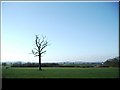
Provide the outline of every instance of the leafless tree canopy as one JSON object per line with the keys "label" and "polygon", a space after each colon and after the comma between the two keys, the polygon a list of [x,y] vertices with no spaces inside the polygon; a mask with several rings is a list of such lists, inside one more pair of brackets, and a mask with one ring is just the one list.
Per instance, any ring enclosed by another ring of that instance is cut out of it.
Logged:
{"label": "leafless tree canopy", "polygon": [[40,56],[46,52],[47,51],[43,49],[47,46],[48,46],[48,41],[46,40],[46,36],[42,36],[41,40],[36,34],[35,45],[36,43],[36,49],[35,47],[33,51],[32,49],[32,54],[33,52],[34,56],[39,56],[40,54]]}

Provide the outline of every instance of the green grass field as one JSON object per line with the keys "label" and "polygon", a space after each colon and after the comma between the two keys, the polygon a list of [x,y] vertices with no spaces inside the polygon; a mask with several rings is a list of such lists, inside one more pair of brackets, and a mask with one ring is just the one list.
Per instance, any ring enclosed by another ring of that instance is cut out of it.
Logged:
{"label": "green grass field", "polygon": [[5,78],[119,78],[119,69],[117,68],[69,68],[71,67],[67,68],[63,68],[59,67],[60,68],[50,67],[42,67],[42,71],[39,71],[38,68],[11,68],[7,69],[3,68],[2,71],[2,77]]}

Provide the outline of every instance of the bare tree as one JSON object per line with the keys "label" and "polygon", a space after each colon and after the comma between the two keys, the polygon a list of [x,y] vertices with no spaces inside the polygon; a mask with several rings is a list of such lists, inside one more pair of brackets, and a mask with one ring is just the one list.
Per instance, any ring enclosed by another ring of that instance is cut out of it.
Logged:
{"label": "bare tree", "polygon": [[46,52],[47,51],[43,49],[47,46],[48,46],[48,41],[46,40],[46,36],[42,36],[41,40],[36,34],[35,45],[36,43],[36,49],[35,47],[33,51],[32,49],[32,53],[35,57],[38,56],[39,56],[39,70],[43,70],[41,68],[41,60],[42,54],[45,54]]}

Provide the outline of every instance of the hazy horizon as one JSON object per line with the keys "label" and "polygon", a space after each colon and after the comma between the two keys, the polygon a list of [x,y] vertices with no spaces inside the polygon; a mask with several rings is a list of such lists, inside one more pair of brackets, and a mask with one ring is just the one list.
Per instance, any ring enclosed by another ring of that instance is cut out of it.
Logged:
{"label": "hazy horizon", "polygon": [[70,61],[97,62],[102,62],[110,58],[113,58],[119,56],[119,2],[64,2],[16,2],[12,1],[14,2],[1,2],[2,5],[1,8],[1,60],[3,62],[7,60],[8,61],[12,61],[34,62],[38,62],[38,57],[34,57],[34,55],[30,54],[35,47],[35,35],[42,36],[46,36],[48,41],[50,45],[46,47],[47,52],[46,53],[42,58],[42,62],[59,62]]}

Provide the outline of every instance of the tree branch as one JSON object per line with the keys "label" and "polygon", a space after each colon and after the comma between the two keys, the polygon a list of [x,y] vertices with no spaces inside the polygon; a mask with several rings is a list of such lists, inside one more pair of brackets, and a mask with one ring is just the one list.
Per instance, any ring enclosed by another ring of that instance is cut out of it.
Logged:
{"label": "tree branch", "polygon": [[36,34],[36,38],[35,42],[37,47],[39,47],[38,44],[38,36]]}
{"label": "tree branch", "polygon": [[32,49],[32,54],[36,55],[38,52],[34,52]]}
{"label": "tree branch", "polygon": [[47,51],[44,51],[40,53],[41,55]]}
{"label": "tree branch", "polygon": [[41,46],[40,39],[38,39],[38,42],[37,42],[40,48]]}
{"label": "tree branch", "polygon": [[33,56],[36,57],[40,55],[38,55]]}
{"label": "tree branch", "polygon": [[40,50],[41,51],[47,46],[48,42],[46,40],[45,42],[42,46]]}
{"label": "tree branch", "polygon": [[40,47],[44,41],[45,37],[42,36],[43,39],[42,40],[40,43]]}
{"label": "tree branch", "polygon": [[38,49],[34,48],[34,49],[38,51]]}

